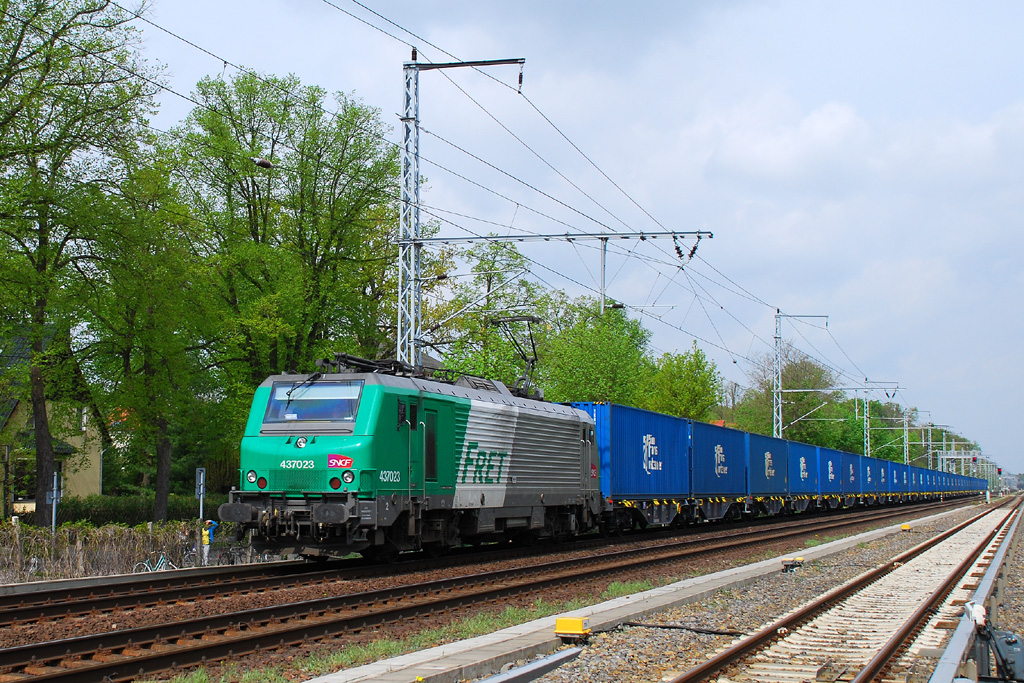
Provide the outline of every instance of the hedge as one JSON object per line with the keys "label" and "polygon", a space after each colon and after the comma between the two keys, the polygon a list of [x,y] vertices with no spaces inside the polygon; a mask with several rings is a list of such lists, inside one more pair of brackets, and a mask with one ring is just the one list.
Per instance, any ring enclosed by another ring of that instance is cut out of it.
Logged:
{"label": "hedge", "polygon": [[[171,562],[180,566],[186,553],[199,547],[201,524],[198,519],[177,521],[160,524],[141,524],[131,527],[124,524],[109,524],[97,527],[85,522],[61,525],[53,534],[49,527],[36,527],[0,519],[0,584],[31,581],[75,578],[130,573],[137,563],[149,559],[153,562],[161,553]],[[223,523],[215,531],[214,545],[223,547],[235,540],[235,524]]]}
{"label": "hedge", "polygon": [[[156,496],[151,495],[120,497],[96,495],[83,498],[68,497],[61,500],[57,507],[57,520],[59,524],[85,522],[97,527],[109,524],[124,524],[131,526],[152,522]],[[199,501],[193,496],[171,494],[168,503],[168,521],[187,521],[199,519]],[[208,519],[217,519],[216,512],[219,505],[227,501],[227,496],[223,494],[212,494],[205,497],[203,515]],[[23,515],[21,521],[31,524],[33,520],[30,515]]]}

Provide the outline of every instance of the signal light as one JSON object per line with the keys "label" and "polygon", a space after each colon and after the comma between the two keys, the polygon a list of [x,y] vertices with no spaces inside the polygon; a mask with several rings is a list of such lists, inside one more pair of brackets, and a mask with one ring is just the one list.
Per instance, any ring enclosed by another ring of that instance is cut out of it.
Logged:
{"label": "signal light", "polygon": [[267,488],[267,481],[265,477],[259,477],[259,478],[256,483],[257,483],[258,488],[263,489]]}
{"label": "signal light", "polygon": [[339,489],[341,486],[341,480],[336,477],[332,477],[329,481],[330,487],[335,490]]}
{"label": "signal light", "polygon": [[999,474],[1001,475],[1002,471],[1002,469],[1000,466],[998,469],[997,467],[998,473]]}

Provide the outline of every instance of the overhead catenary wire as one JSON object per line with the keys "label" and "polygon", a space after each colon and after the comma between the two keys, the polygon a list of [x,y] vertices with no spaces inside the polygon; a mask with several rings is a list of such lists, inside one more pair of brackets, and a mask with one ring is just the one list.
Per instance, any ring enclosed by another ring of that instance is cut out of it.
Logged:
{"label": "overhead catenary wire", "polygon": [[[183,94],[149,77],[134,71],[128,68],[105,59],[86,50],[72,41],[65,40],[66,43],[88,55],[98,58],[131,74],[144,80],[152,85],[191,102],[197,106],[230,119],[230,116],[191,97]],[[544,265],[531,258],[527,257],[530,262],[553,273],[558,274],[584,289],[595,290]],[[12,15],[4,10],[0,10],[4,14],[16,20],[22,21],[34,29],[47,33],[46,31],[17,16]],[[703,339],[684,330],[678,330],[713,346],[718,347],[718,345]],[[281,146],[293,150],[300,155],[300,151],[282,142]],[[470,234],[477,234],[466,228],[461,228]],[[435,216],[442,220],[440,216]]]}
{"label": "overhead catenary wire", "polygon": [[[536,113],[611,184],[657,225],[667,232],[669,230],[642,206],[604,171],[601,167],[574,142],[520,89],[516,90]],[[421,43],[426,44],[438,50],[452,59],[459,60],[456,56],[369,7],[358,0],[349,0],[355,4],[393,26],[417,39]],[[322,0],[323,2],[393,38],[412,48],[412,44],[397,37],[344,10],[329,0]],[[512,88],[492,75],[480,70],[476,70],[499,84]],[[532,148],[523,143],[532,152]]]}
{"label": "overhead catenary wire", "polygon": [[[664,228],[664,226],[652,215],[643,207],[617,183],[586,154],[584,153],[582,149],[571,140],[540,108],[526,95],[520,89],[518,92],[537,114],[543,119],[578,153],[589,163],[611,184],[628,199],[649,218],[658,225]],[[425,38],[414,33],[408,29],[387,17],[377,11],[373,10],[357,0],[350,0],[355,4],[393,26],[406,33],[413,36],[418,40],[435,48],[454,59],[458,59],[455,55],[426,40]],[[478,106],[516,139],[533,152],[532,148],[531,148],[503,124],[495,117],[474,99],[467,94],[463,89],[452,81],[453,84]],[[757,297],[744,288],[740,287],[739,285],[719,271],[718,269],[708,264],[718,275],[724,278],[744,292],[754,301],[763,305],[768,306],[768,304],[758,297]],[[831,369],[840,373],[840,376],[850,376],[844,371],[838,370],[835,364],[827,361],[824,361]],[[328,0],[323,0],[328,4],[351,16],[355,16],[350,13],[343,10]],[[481,71],[485,75],[495,81],[503,84],[500,80],[496,79],[491,75]],[[812,343],[811,345],[819,355],[823,355]],[[719,304],[721,310],[728,312],[724,307]],[[381,29],[374,27],[390,36],[392,34],[385,32]],[[584,192],[583,194],[594,201],[589,195]],[[739,322],[738,317],[729,315]],[[700,297],[696,293],[693,295],[699,299]],[[754,337],[760,338],[756,333]],[[407,41],[402,41],[398,39],[408,45]],[[361,19],[358,20],[368,23]],[[577,186],[569,181],[575,187]],[[595,204],[601,205],[595,201]],[[703,308],[703,302],[701,301],[701,304]],[[549,163],[549,167],[553,168]],[[707,312],[705,308],[705,312],[707,316]],[[541,159],[546,163],[546,160]],[[622,221],[616,217],[616,219]],[[691,286],[693,284],[691,280]],[[716,333],[718,332],[716,327]],[[804,339],[807,341],[805,336]],[[614,216],[614,214],[609,214]]]}
{"label": "overhead catenary wire", "polygon": [[[183,42],[184,43],[191,46],[216,59],[221,60],[223,64],[230,64],[235,68],[242,72],[249,73],[260,79],[262,81],[270,84],[283,92],[290,97],[294,97],[295,94],[281,87],[276,83],[264,78],[255,72],[240,66],[234,62],[212,52],[181,36],[176,33],[169,30],[136,13],[130,12],[130,10],[125,10],[141,19],[151,25]],[[569,227],[574,227],[544,213],[523,204],[491,189],[473,180],[462,174],[458,173],[451,169],[441,164],[435,162],[428,158],[421,157],[422,160],[426,162],[434,165],[440,169],[451,174],[484,190],[492,193],[507,201],[514,202],[518,208],[520,206],[550,220],[553,220]],[[607,229],[612,230],[611,227],[596,219],[556,199],[550,195],[517,178],[516,177],[506,173],[509,176],[536,191],[540,192],[549,198],[578,213],[582,216],[598,224]],[[430,134],[455,147],[464,153],[468,154],[479,161],[487,164],[496,170],[505,173],[505,172],[493,165],[477,156],[470,153],[457,145],[435,134],[431,133]],[[184,95],[164,86],[159,85],[164,89],[197,105],[213,111],[214,110],[192,98]],[[347,14],[350,14],[328,2],[332,6]],[[385,139],[388,144],[391,144],[397,146],[397,144]],[[446,54],[454,58],[454,55],[442,50]],[[331,112],[324,110],[327,113],[331,115],[336,115]],[[366,131],[376,135],[376,131]],[[394,37],[393,35],[386,32],[383,32],[387,35]],[[368,23],[360,19],[358,19],[364,23]],[[223,115],[223,112],[216,112],[219,113]]]}
{"label": "overhead catenary wire", "polygon": [[[226,65],[230,63],[231,64],[237,68],[242,71],[247,71],[250,73],[255,73],[250,71],[246,70],[241,67],[239,67],[228,60],[218,57],[217,57],[211,52],[199,46],[194,43],[172,33],[172,35],[174,35],[188,44],[194,47],[195,48],[200,50],[207,54],[208,54],[222,60],[222,63]],[[767,305],[767,304],[758,298],[751,294],[746,290],[741,287],[722,273],[716,268],[703,259],[700,259],[705,263],[721,277],[725,278],[727,280],[731,283],[735,285],[740,289],[750,295],[751,299],[760,303]],[[192,102],[198,106],[204,106],[203,104],[198,102],[192,98],[191,98],[173,90],[162,84],[159,84],[158,87],[169,92],[171,92],[176,95],[176,96],[181,97],[186,100]],[[522,206],[520,202],[510,199],[512,198],[502,197],[505,199],[509,201],[513,201],[516,205],[517,207],[517,211],[519,206]],[[700,302],[702,307],[703,307],[703,303],[702,298],[699,294],[694,293],[695,298]],[[450,172],[450,169],[447,169],[443,166],[439,164],[434,164],[443,170]],[[162,27],[158,26],[152,22],[148,22],[151,24],[162,30],[167,30]],[[720,304],[718,304],[720,308],[728,313],[727,309],[725,309],[725,307]],[[700,277],[707,278],[707,276],[702,274],[697,273]],[[386,34],[394,38],[395,36],[386,32],[383,32]],[[559,133],[563,135],[563,137],[567,137],[560,130]],[[846,356],[848,360],[849,359],[848,355],[847,355],[844,350],[844,356]],[[531,101],[531,105],[535,108],[537,108],[535,104],[534,106],[532,102]],[[429,160],[429,159],[425,160],[429,163],[434,163]],[[735,317],[735,316],[731,316],[735,319],[739,322],[738,318]],[[146,79],[150,82],[155,84],[152,80],[148,79]],[[543,115],[543,112],[539,112],[539,108],[537,112]],[[527,209],[525,210],[530,210],[530,208],[528,207],[523,207]],[[577,150],[582,154],[582,153],[581,149],[579,151],[577,146]],[[361,19],[360,20],[364,23],[368,23]],[[606,176],[607,178],[607,174],[604,174],[602,170],[602,174]],[[631,201],[634,201],[634,203],[637,203],[633,200],[630,196]],[[589,161],[593,162],[588,157],[588,161]],[[694,284],[691,280],[691,286]],[[570,144],[572,144],[571,140],[569,140]],[[707,312],[705,308],[705,312],[707,316]],[[224,113],[222,112],[217,112],[222,114]],[[716,329],[716,333],[718,333],[717,328]],[[367,24],[371,26],[373,25],[371,24]],[[287,144],[283,146],[287,147]],[[684,330],[680,330],[684,332],[686,331]],[[608,178],[610,182],[610,180],[612,179]],[[488,188],[483,188],[486,189],[490,189]],[[333,3],[329,3],[327,4],[331,4]],[[379,15],[377,16],[381,16],[383,15]],[[595,166],[596,168],[596,164],[594,164]],[[653,221],[653,217],[651,217],[652,219]],[[720,334],[719,332],[719,336],[721,336]],[[572,146],[576,147],[575,145]],[[458,177],[458,174],[454,174],[457,175]],[[642,207],[638,207],[641,208],[642,210]],[[373,10],[368,10],[371,11]],[[373,27],[376,28],[378,27]],[[390,143],[393,144],[395,143]]]}

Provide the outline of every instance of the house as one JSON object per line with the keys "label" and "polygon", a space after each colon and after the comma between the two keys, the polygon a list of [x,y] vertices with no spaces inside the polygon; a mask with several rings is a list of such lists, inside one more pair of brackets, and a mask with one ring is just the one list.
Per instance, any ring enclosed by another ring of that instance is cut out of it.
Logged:
{"label": "house", "polygon": [[[28,512],[34,509],[35,467],[32,403],[28,400],[27,371],[30,354],[30,341],[26,335],[0,340],[0,483],[4,513],[10,513],[8,505],[13,498],[15,512]],[[91,419],[87,407],[73,398],[57,397],[47,401],[47,411],[63,496],[81,497],[102,493],[102,451],[100,431]]]}

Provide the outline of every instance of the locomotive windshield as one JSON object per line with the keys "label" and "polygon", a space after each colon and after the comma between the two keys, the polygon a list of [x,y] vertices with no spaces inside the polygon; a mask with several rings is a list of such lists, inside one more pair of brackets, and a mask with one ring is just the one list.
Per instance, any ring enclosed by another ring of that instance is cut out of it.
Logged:
{"label": "locomotive windshield", "polygon": [[363,383],[362,379],[349,381],[325,381],[307,384],[299,382],[274,382],[264,419],[264,424],[303,422],[353,423],[355,419]]}

